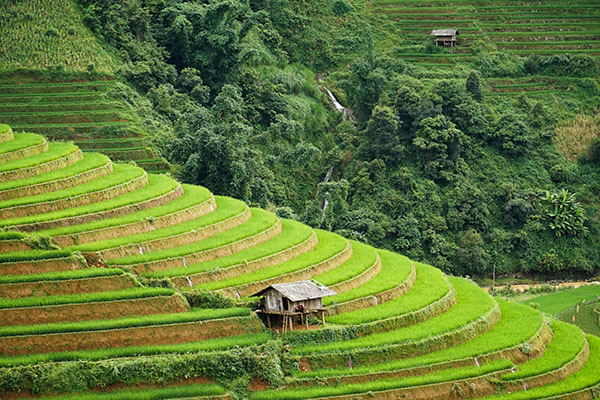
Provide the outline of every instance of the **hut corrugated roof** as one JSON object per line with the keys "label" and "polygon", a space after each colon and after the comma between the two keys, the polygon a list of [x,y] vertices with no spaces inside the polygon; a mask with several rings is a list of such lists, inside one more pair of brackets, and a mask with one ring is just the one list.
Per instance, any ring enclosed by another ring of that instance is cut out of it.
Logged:
{"label": "hut corrugated roof", "polygon": [[252,295],[252,297],[259,296],[263,294],[271,288],[279,292],[284,297],[294,302],[299,301],[325,297],[338,294],[326,286],[314,280],[305,280],[303,281],[292,282],[288,283],[274,284]]}
{"label": "hut corrugated roof", "polygon": [[439,29],[437,30],[432,30],[431,35],[436,36],[450,36],[457,35],[459,34],[458,30],[454,29]]}

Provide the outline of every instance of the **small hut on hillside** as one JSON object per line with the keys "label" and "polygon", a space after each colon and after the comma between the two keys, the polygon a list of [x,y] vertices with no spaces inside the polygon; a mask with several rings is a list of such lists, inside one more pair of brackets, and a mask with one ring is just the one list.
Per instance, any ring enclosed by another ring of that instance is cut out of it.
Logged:
{"label": "small hut on hillside", "polygon": [[440,29],[438,30],[432,30],[431,36],[435,36],[434,42],[435,40],[436,45],[440,46],[449,47],[456,47],[457,41],[456,37],[460,33],[455,29]]}
{"label": "small hut on hillside", "polygon": [[320,314],[323,326],[325,323],[325,309],[321,298],[337,294],[324,285],[314,280],[308,281],[309,280],[301,281],[271,285],[251,296],[253,297],[264,296],[261,300],[260,307],[256,312],[265,314],[267,319],[267,326],[271,329],[271,315],[282,316],[282,326],[284,333],[288,328],[293,331],[293,318],[300,316],[301,323],[305,323],[308,329],[308,316],[311,314]]}

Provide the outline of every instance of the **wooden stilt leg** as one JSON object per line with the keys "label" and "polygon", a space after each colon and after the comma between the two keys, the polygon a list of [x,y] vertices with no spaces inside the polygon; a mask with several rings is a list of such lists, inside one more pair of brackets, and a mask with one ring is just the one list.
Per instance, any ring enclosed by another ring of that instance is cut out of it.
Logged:
{"label": "wooden stilt leg", "polygon": [[321,311],[321,316],[322,326],[325,326],[325,312],[323,311]]}
{"label": "wooden stilt leg", "polygon": [[290,327],[290,331],[293,331],[293,316],[290,316],[289,321]]}
{"label": "wooden stilt leg", "polygon": [[306,328],[307,329],[309,328],[308,315],[309,314],[305,314],[304,316]]}
{"label": "wooden stilt leg", "polygon": [[270,314],[267,314],[267,324],[268,328],[271,328],[271,323]]}

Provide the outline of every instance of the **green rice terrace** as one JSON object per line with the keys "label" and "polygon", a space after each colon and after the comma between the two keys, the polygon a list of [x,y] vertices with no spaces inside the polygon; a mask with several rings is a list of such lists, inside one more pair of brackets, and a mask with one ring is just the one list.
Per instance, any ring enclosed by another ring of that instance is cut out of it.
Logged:
{"label": "green rice terrace", "polygon": [[[34,398],[71,399],[371,399],[436,399],[459,398],[513,399],[594,399],[600,397],[600,338],[582,333],[577,326],[546,318],[532,307],[493,298],[469,280],[446,275],[431,266],[277,216],[229,197],[215,196],[202,187],[180,184],[165,174],[151,174],[134,165],[119,163],[95,152],[82,152],[72,143],[50,142],[36,133],[16,133],[7,125],[0,125],[0,397],[9,399]],[[315,279],[338,293],[324,299],[326,326],[316,317],[284,333],[276,322],[270,330],[255,311],[259,301],[250,296],[271,284]]]}
{"label": "green rice terrace", "polygon": [[[101,152],[116,160],[132,160],[145,169],[156,172],[163,172],[169,169],[169,165],[150,148],[147,131],[129,100],[123,94],[123,85],[114,80],[116,63],[88,29],[81,22],[81,16],[77,13],[73,4],[66,1],[40,1],[14,3],[4,2],[0,6],[0,51],[3,55],[0,67],[0,120],[11,125],[15,129],[42,134],[53,140],[71,140],[85,152],[90,151]],[[59,159],[67,149],[63,148],[63,153],[59,154],[57,149],[52,149],[51,154]]]}
{"label": "green rice terrace", "polygon": [[[460,64],[494,64],[513,56],[544,56],[567,57],[575,55],[587,55],[593,58],[600,58],[600,3],[584,1],[577,3],[558,0],[540,2],[526,1],[496,1],[464,0],[455,1],[435,0],[426,1],[404,0],[376,0],[370,4],[374,12],[384,15],[396,22],[399,31],[406,42],[394,55],[418,65],[433,67],[435,72],[454,69]],[[529,96],[541,96],[569,89],[577,79],[576,71],[572,71],[570,76],[530,76],[512,79],[493,78],[487,81],[491,95],[510,95],[525,93]],[[431,32],[438,29],[458,29],[458,45],[453,48],[424,48],[423,43],[432,43]],[[485,56],[479,57],[481,51],[496,52],[505,56],[495,60]]]}

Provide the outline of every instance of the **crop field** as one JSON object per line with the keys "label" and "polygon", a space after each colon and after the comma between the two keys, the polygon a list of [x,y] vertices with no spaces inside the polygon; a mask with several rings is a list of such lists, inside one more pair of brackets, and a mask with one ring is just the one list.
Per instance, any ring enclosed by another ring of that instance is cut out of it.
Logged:
{"label": "crop field", "polygon": [[[600,57],[600,8],[597,3],[587,1],[572,3],[556,0],[535,3],[506,1],[494,2],[471,0],[450,1],[440,0],[421,2],[413,0],[377,0],[369,4],[373,12],[386,16],[395,22],[404,39],[402,50],[396,54],[407,61],[426,66],[436,66],[435,70],[442,66],[456,66],[474,61],[481,46],[492,46],[495,52],[524,57],[535,55],[551,55],[559,57],[569,55],[588,55],[594,58]],[[543,77],[529,76],[530,86],[501,87],[490,80],[488,87],[488,96],[511,96],[522,93],[532,96],[542,96],[550,94],[565,95],[578,83],[575,72],[572,81],[566,85],[559,79],[555,83]],[[459,31],[457,48],[428,50],[426,45],[432,41],[430,34],[434,29],[455,29]],[[514,79],[523,79],[519,75]]]}
{"label": "crop field", "polygon": [[[280,220],[275,214],[191,185],[181,185],[166,175],[147,174],[137,166],[111,163],[109,157],[90,151],[76,159],[48,167],[48,163],[79,152],[78,145],[49,142],[34,154],[14,153],[10,174],[0,184],[0,353],[0,396],[64,399],[124,399],[231,398],[272,399],[336,398],[452,398],[458,386],[466,398],[537,398],[579,391],[590,396],[599,384],[600,342],[573,325],[544,319],[541,312],[526,305],[494,299],[469,280],[447,276],[434,267],[290,220]],[[255,311],[258,300],[249,296],[270,284],[313,279],[334,289],[338,294],[324,298],[325,327],[320,318],[307,318],[283,335],[276,320],[269,330]],[[0,144],[0,155],[47,143],[40,135],[15,133]],[[561,293],[564,308],[596,293]],[[99,151],[136,141],[107,141],[90,145]],[[42,84],[47,95],[61,92],[50,84]],[[538,299],[543,311],[557,300]],[[79,84],[63,84],[57,87],[76,89]],[[144,176],[135,187],[126,183]],[[50,202],[59,208],[42,211]],[[499,87],[516,83],[496,82]],[[11,130],[0,125],[0,133]],[[55,112],[45,105],[44,113]],[[32,212],[17,213],[23,207]]]}

